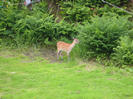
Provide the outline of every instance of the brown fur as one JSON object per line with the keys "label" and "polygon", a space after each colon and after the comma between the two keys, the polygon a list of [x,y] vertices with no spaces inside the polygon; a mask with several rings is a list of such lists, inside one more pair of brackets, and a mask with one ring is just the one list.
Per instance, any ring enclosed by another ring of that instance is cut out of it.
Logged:
{"label": "brown fur", "polygon": [[79,43],[79,40],[78,39],[74,39],[72,43],[71,44],[67,43],[61,41],[57,42],[57,57],[58,59],[60,55],[61,57],[61,52],[63,51],[67,53],[68,59],[69,57],[69,55],[72,49],[75,45],[75,44]]}

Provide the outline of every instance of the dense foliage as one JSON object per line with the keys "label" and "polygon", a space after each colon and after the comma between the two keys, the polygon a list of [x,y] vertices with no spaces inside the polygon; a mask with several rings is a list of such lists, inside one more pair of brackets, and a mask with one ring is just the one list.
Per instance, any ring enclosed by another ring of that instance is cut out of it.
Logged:
{"label": "dense foliage", "polygon": [[[58,0],[56,1],[61,1],[65,2],[66,1],[70,1],[75,3],[76,2],[81,4],[82,5],[86,5],[90,7],[102,6],[104,2],[101,0]],[[103,0],[117,5],[119,5],[125,4],[129,1],[127,0]]]}
{"label": "dense foliage", "polygon": [[[110,13],[115,13],[119,15],[126,15],[126,13],[119,9],[114,7],[110,7],[110,6],[101,2],[101,1],[90,0],[85,2],[84,3],[80,1],[72,3],[71,1],[61,2],[60,5],[62,10],[61,13],[67,21],[74,22],[79,22],[88,21],[90,20],[92,16],[101,16],[105,13],[112,12]],[[114,1],[114,3],[118,2],[116,3],[120,4],[120,1],[119,0],[117,1],[118,0]],[[103,4],[102,7],[97,6],[96,4]],[[124,3],[124,0],[123,1]],[[126,3],[126,0],[125,1]]]}
{"label": "dense foliage", "polygon": [[91,56],[98,56],[96,55],[102,54],[106,54],[104,55],[108,56],[113,53],[113,48],[117,47],[118,43],[117,41],[118,41],[121,36],[129,34],[128,33],[130,28],[128,20],[128,17],[120,17],[116,16],[112,17],[108,16],[105,16],[101,17],[96,17],[92,18],[92,23],[85,23],[85,24],[80,26],[79,30],[80,34],[79,33],[79,38],[81,42],[81,46],[82,46],[86,49],[85,56],[90,56],[89,54],[91,54]]}
{"label": "dense foliage", "polygon": [[[56,23],[56,21],[53,16],[48,14],[48,13],[43,12],[42,9],[40,11],[38,7],[34,7],[36,8],[31,12],[25,9],[19,10],[13,8],[15,7],[10,7],[7,9],[2,9],[0,15],[1,13],[2,18],[0,20],[1,21],[0,26],[1,28],[0,33],[0,37],[3,38],[9,39],[8,42],[9,43],[11,42],[18,46],[21,45],[25,44],[28,45],[34,45],[32,44],[38,45],[42,45],[47,43],[51,41],[55,41],[60,39],[65,37],[69,39],[78,33],[72,28],[74,24],[70,24],[64,21],[62,21],[58,23]],[[57,42],[53,42],[55,43]]]}
{"label": "dense foliage", "polygon": [[115,48],[114,49],[115,52],[112,57],[113,58],[113,62],[114,60],[116,64],[120,66],[124,64],[125,65],[133,65],[133,40],[132,40],[127,36],[123,37],[122,36],[119,42],[119,45]]}

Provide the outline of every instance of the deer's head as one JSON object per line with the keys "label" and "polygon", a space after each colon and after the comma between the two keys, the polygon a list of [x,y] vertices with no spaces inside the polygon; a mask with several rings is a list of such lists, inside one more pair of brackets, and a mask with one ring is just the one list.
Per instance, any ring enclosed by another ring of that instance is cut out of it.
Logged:
{"label": "deer's head", "polygon": [[74,41],[72,41],[76,44],[80,43],[79,42],[79,40],[75,38],[74,37]]}

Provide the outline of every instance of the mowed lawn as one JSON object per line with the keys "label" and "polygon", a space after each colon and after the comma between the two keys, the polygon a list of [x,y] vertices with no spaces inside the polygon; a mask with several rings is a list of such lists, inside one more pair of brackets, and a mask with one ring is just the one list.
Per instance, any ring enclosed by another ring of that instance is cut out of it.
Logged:
{"label": "mowed lawn", "polygon": [[78,63],[73,61],[69,62],[63,62],[51,63],[42,58],[37,57],[33,59],[23,55],[8,55],[8,53],[5,55],[0,55],[0,99],[133,99],[133,74],[132,70],[122,69],[117,68],[113,67],[104,67],[100,65],[96,64],[86,63],[82,63],[78,64]]}

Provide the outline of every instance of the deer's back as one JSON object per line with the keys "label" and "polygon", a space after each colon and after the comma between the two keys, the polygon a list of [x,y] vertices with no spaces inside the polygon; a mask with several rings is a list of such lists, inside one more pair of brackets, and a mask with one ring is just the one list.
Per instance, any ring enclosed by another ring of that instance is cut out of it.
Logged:
{"label": "deer's back", "polygon": [[65,51],[69,51],[70,49],[70,45],[72,45],[67,43],[60,41],[58,42],[57,43],[57,49],[60,50]]}

